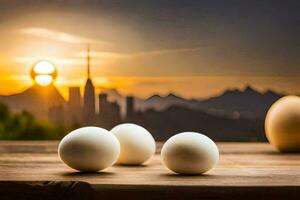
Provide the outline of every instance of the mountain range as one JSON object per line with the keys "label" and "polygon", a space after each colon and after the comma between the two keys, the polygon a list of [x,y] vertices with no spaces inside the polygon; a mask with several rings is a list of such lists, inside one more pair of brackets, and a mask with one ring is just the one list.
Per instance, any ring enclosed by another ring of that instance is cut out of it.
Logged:
{"label": "mountain range", "polygon": [[[264,119],[266,113],[270,106],[278,99],[285,95],[269,90],[265,92],[260,92],[252,87],[247,85],[243,90],[238,89],[226,90],[219,95],[205,99],[187,99],[171,93],[165,96],[161,96],[156,94],[146,99],[135,97],[135,107],[136,111],[144,112],[148,110],[163,111],[173,106],[187,108],[193,110],[198,110],[211,115],[230,118]],[[0,96],[0,100],[10,106],[12,110],[17,112],[23,109],[30,111],[40,117],[45,118],[49,106],[62,105],[66,103],[66,102],[54,86],[51,86],[47,88],[42,88],[38,86],[33,86],[22,92],[17,94],[6,96]],[[126,113],[126,97],[115,89],[101,91],[108,94],[108,101],[115,101],[121,106],[121,113],[124,117]]]}
{"label": "mountain range", "polygon": [[[266,141],[264,130],[264,120],[266,112],[273,103],[284,95],[273,91],[260,92],[252,87],[248,86],[243,89],[238,89],[226,90],[222,93],[216,96],[205,99],[187,99],[171,93],[165,96],[155,95],[145,99],[135,97],[135,114],[129,118],[126,115],[126,97],[114,89],[102,91],[102,93],[107,93],[108,101],[115,101],[121,106],[121,112],[124,118],[117,123],[129,122],[139,124],[147,128],[157,140],[165,140],[176,133],[184,131],[197,131],[205,134],[217,141]],[[67,103],[54,86],[50,86],[46,88],[42,88],[38,86],[33,86],[22,92],[17,94],[6,96],[0,96],[0,101],[8,105],[14,113],[22,110],[26,110],[32,113],[39,118],[43,119],[47,119],[48,115],[48,110],[52,107],[62,108],[58,105],[66,105]],[[101,126],[109,130],[113,126],[103,124],[102,121],[98,121]],[[56,121],[63,122],[63,115],[55,115]],[[74,111],[66,110],[66,116],[72,116]]]}
{"label": "mountain range", "polygon": [[36,116],[41,119],[48,119],[48,112],[49,108],[66,104],[66,102],[62,96],[57,89],[57,88],[52,85],[46,87],[42,87],[37,85],[33,85],[33,86],[26,89],[26,90],[16,94],[8,95],[0,95],[0,101],[4,103],[9,106],[10,109],[14,112],[21,112],[22,110],[26,110],[32,113]]}
{"label": "mountain range", "polygon": [[[235,118],[264,119],[266,113],[269,108],[273,103],[284,95],[271,90],[264,92],[260,92],[252,87],[247,85],[243,90],[237,89],[227,90],[219,95],[205,99],[187,99],[171,93],[165,96],[161,96],[156,94],[146,99],[136,98],[135,105],[135,109],[139,111],[145,111],[151,109],[158,111],[163,111],[172,106],[177,106],[191,109],[200,110],[209,114],[219,116],[225,116],[231,118]],[[109,100],[118,102],[124,113],[125,111],[125,97],[120,94],[117,90],[116,89],[103,91],[108,94]]]}

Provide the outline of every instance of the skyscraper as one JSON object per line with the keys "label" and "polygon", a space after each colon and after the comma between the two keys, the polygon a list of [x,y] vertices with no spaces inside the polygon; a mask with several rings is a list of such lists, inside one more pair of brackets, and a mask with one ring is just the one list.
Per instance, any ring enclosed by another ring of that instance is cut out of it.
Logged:
{"label": "skyscraper", "polygon": [[68,104],[69,102],[70,107],[75,108],[77,108],[81,106],[81,102],[80,89],[79,87],[69,87],[69,99]]}
{"label": "skyscraper", "polygon": [[71,113],[68,120],[71,122],[75,122],[79,123],[82,122],[82,112],[81,103],[80,88],[78,87],[70,87],[69,90],[69,95],[68,108],[68,112]]}
{"label": "skyscraper", "polygon": [[95,88],[92,81],[90,77],[90,50],[88,46],[87,51],[87,79],[84,90],[83,108],[83,112],[84,120],[85,125],[90,125],[94,124],[95,120]]}
{"label": "skyscraper", "polygon": [[132,119],[134,115],[135,111],[134,106],[134,97],[132,96],[127,96],[126,99],[126,118],[128,119]]}
{"label": "skyscraper", "polygon": [[99,121],[102,127],[108,128],[109,129],[121,122],[121,118],[120,107],[118,103],[116,102],[112,102],[108,101],[108,96],[106,93],[102,93],[100,94],[99,95]]}
{"label": "skyscraper", "polygon": [[108,105],[109,103],[107,99],[107,95],[106,93],[103,93],[99,94],[99,114],[100,118],[102,118],[107,117],[107,116],[109,112],[109,107]]}

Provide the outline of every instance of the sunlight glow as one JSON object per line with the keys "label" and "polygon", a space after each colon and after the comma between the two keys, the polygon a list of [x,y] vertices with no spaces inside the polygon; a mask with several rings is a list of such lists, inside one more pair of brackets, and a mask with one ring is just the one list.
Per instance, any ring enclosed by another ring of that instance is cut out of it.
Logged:
{"label": "sunlight glow", "polygon": [[36,63],[33,67],[31,71],[31,76],[35,83],[41,86],[47,86],[53,83],[56,78],[57,74],[57,71],[55,65],[54,66],[51,62],[43,60]]}
{"label": "sunlight glow", "polygon": [[50,74],[54,72],[55,70],[55,66],[51,63],[47,61],[39,61],[34,67],[33,69],[35,73],[40,74]]}
{"label": "sunlight glow", "polygon": [[35,80],[36,83],[41,86],[46,86],[50,85],[53,81],[54,80],[52,76],[50,75],[37,75],[34,80]]}

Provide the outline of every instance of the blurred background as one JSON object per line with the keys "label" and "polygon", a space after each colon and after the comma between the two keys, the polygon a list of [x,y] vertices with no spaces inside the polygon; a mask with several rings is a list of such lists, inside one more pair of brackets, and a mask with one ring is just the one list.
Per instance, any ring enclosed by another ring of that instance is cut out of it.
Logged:
{"label": "blurred background", "polygon": [[0,140],[59,139],[75,128],[92,125],[109,129],[120,123],[130,122],[140,124],[149,130],[156,140],[164,140],[181,131],[195,131],[203,133],[217,141],[266,141],[264,130],[264,119],[267,111],[271,104],[281,97],[289,94],[300,95],[300,11],[300,2],[295,0],[250,1],[184,0],[113,0],[55,0],[51,1],[41,0],[0,0]]}

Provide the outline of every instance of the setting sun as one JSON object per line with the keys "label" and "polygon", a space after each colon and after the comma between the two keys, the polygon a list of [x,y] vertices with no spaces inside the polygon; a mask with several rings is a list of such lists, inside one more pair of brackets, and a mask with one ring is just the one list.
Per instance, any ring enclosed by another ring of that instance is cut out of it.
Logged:
{"label": "setting sun", "polygon": [[33,67],[31,71],[31,76],[32,78],[35,82],[36,83],[41,86],[47,86],[53,83],[57,75],[57,71],[55,66],[51,62],[42,60],[44,61],[38,61]]}
{"label": "setting sun", "polygon": [[37,75],[34,80],[38,85],[42,86],[46,86],[50,85],[53,81],[53,77],[49,75]]}

